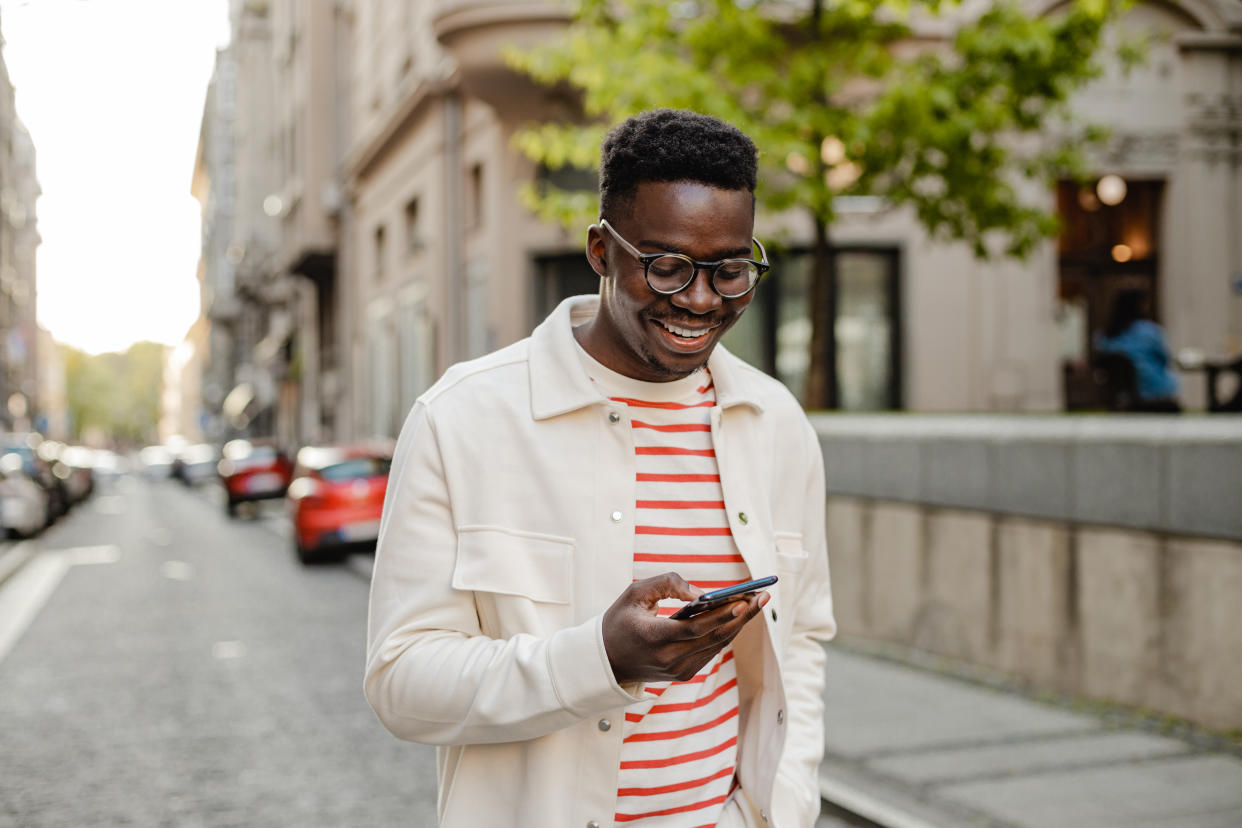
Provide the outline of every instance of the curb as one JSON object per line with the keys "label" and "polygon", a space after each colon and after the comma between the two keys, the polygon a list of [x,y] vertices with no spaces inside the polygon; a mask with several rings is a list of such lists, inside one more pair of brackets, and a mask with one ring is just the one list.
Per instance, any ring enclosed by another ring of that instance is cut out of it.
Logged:
{"label": "curb", "polygon": [[25,540],[0,547],[0,586],[19,571],[37,552],[37,547],[31,540]]}

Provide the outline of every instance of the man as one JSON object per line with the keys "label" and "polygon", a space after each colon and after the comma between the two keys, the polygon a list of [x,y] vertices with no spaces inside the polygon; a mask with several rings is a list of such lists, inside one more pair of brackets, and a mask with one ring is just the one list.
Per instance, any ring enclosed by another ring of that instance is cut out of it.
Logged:
{"label": "man", "polygon": [[[812,826],[819,809],[817,769],[822,753],[823,641],[833,635],[824,529],[824,480],[818,440],[796,401],[780,384],[715,346],[748,306],[767,261],[753,232],[757,150],[749,138],[724,122],[694,113],[660,110],[629,119],[608,135],[601,154],[601,221],[588,230],[586,258],[601,278],[600,296],[567,299],[527,340],[451,369],[416,404],[403,429],[392,468],[372,587],[366,693],[379,718],[399,738],[439,745],[439,815],[442,826]],[[772,574],[781,580],[772,588],[683,621],[668,617],[675,608],[709,589]]]}

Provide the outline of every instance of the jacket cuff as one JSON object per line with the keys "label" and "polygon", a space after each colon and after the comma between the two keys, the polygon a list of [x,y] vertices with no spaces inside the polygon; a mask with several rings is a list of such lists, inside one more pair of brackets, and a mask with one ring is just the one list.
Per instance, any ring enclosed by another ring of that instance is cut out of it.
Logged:
{"label": "jacket cuff", "polygon": [[629,692],[616,681],[604,647],[602,633],[602,615],[598,615],[579,626],[561,630],[549,639],[548,664],[554,688],[563,706],[572,713],[584,717],[644,700],[646,696],[641,683],[626,684],[633,692]]}

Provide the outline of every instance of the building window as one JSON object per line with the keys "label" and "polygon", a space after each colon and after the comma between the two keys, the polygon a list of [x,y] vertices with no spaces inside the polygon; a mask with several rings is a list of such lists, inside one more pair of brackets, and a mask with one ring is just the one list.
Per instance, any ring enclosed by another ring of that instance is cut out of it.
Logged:
{"label": "building window", "polygon": [[380,225],[375,229],[374,234],[373,254],[374,258],[373,263],[373,279],[374,283],[378,284],[384,281],[386,267],[386,230],[384,226]]}
{"label": "building window", "polygon": [[420,225],[419,202],[418,198],[412,198],[407,203],[404,209],[404,219],[407,251],[414,254],[424,247]]}
{"label": "building window", "polygon": [[466,227],[476,229],[482,226],[484,218],[484,209],[483,168],[482,164],[474,164],[470,168],[468,173],[466,191]]}

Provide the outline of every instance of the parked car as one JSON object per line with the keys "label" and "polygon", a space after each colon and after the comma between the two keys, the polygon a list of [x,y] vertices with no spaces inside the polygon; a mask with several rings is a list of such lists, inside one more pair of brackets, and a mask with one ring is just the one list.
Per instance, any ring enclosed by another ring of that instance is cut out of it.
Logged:
{"label": "parked car", "polygon": [[152,480],[164,479],[170,476],[174,457],[169,449],[161,445],[151,445],[143,448],[139,453],[139,460],[144,476]]}
{"label": "parked car", "polygon": [[373,549],[378,536],[379,525],[391,461],[391,450],[386,446],[323,446],[303,448],[298,454],[294,478],[288,489],[288,501],[294,530],[295,552],[302,564],[339,560],[351,551],[359,549]]}
{"label": "parked car", "polygon": [[284,497],[292,479],[293,467],[286,454],[273,443],[268,441],[238,439],[227,442],[223,448],[223,458],[218,465],[218,473],[226,492],[226,511],[229,516],[235,515],[238,503]]}
{"label": "parked car", "polygon": [[81,446],[66,446],[61,444],[53,468],[56,469],[58,462],[67,472],[66,485],[71,501],[76,503],[90,496],[94,490],[94,455],[91,449]]}
{"label": "parked car", "polygon": [[25,473],[21,456],[15,453],[8,453],[0,457],[0,528],[11,537],[25,538],[36,534],[49,523],[49,499],[47,491]]}
{"label": "parked car", "polygon": [[194,444],[185,448],[173,462],[171,475],[187,486],[195,486],[216,476],[219,462],[221,458],[219,449],[210,444]]}
{"label": "parked car", "polygon": [[71,503],[67,484],[68,468],[62,465],[55,467],[40,455],[38,449],[44,441],[41,435],[33,432],[5,434],[0,438],[0,459],[11,454],[20,458],[25,475],[39,485],[48,495],[48,520],[49,524],[67,512]]}

